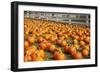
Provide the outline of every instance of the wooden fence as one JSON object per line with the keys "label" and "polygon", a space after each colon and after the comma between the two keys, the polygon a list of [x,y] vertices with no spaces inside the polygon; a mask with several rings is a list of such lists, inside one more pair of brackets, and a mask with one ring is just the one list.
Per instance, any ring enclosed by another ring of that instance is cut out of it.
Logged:
{"label": "wooden fence", "polygon": [[51,12],[44,12],[30,11],[25,11],[24,13],[24,17],[32,18],[37,19],[50,20],[58,22],[61,22],[71,24],[81,24],[85,25],[90,26],[90,15],[88,14],[72,13],[65,13]]}

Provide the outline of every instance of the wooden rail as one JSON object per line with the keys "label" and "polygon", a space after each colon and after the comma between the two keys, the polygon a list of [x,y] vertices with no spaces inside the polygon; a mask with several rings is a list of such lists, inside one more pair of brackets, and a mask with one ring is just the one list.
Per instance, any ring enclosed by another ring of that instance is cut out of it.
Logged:
{"label": "wooden rail", "polygon": [[58,22],[60,22],[72,24],[83,24],[89,26],[90,26],[90,15],[89,14],[85,14],[73,13],[65,13],[51,12],[44,12],[30,11],[25,11],[24,13],[24,17],[32,18],[37,19],[50,20]]}

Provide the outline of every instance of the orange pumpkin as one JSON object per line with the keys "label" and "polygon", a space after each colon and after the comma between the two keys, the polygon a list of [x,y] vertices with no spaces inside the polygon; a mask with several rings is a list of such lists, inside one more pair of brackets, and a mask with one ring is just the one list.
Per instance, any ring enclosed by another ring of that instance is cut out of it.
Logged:
{"label": "orange pumpkin", "polygon": [[29,43],[33,44],[35,42],[35,38],[30,36],[28,38]]}
{"label": "orange pumpkin", "polygon": [[39,45],[39,49],[45,50],[47,47],[48,46],[44,43],[40,43]]}
{"label": "orange pumpkin", "polygon": [[79,45],[77,44],[72,45],[76,48],[74,49],[78,49],[79,47]]}
{"label": "orange pumpkin", "polygon": [[36,40],[39,42],[43,42],[44,40],[44,38],[42,37],[40,37]]}
{"label": "orange pumpkin", "polygon": [[80,36],[78,39],[81,41],[85,40],[84,39],[83,36]]}
{"label": "orange pumpkin", "polygon": [[89,45],[85,45],[85,47],[83,47],[89,51],[90,50],[90,46]]}
{"label": "orange pumpkin", "polygon": [[24,59],[25,62],[32,61],[32,59],[30,55],[26,55],[25,54]]}
{"label": "orange pumpkin", "polygon": [[43,61],[44,59],[40,56],[41,55],[36,52],[31,55],[32,57],[32,61]]}
{"label": "orange pumpkin", "polygon": [[66,41],[62,41],[61,44],[63,47],[66,46],[67,46],[67,42]]}
{"label": "orange pumpkin", "polygon": [[57,40],[57,44],[61,45],[62,40]]}
{"label": "orange pumpkin", "polygon": [[80,41],[80,45],[83,46],[85,45],[85,42],[84,41]]}
{"label": "orange pumpkin", "polygon": [[66,33],[64,36],[67,40],[68,36]]}
{"label": "orange pumpkin", "polygon": [[73,40],[75,45],[76,44],[78,43],[78,40],[76,39]]}
{"label": "orange pumpkin", "polygon": [[37,53],[43,58],[45,58],[45,54],[44,50],[39,49],[38,51],[37,49]]}
{"label": "orange pumpkin", "polygon": [[57,52],[54,52],[53,58],[56,60],[64,60],[68,58],[62,53],[60,52],[55,51]]}
{"label": "orange pumpkin", "polygon": [[82,59],[83,57],[81,53],[82,52],[75,52],[77,53],[73,53],[72,57],[75,59]]}
{"label": "orange pumpkin", "polygon": [[78,37],[77,35],[73,37],[77,40],[79,39],[79,36]]}
{"label": "orange pumpkin", "polygon": [[83,49],[82,51],[82,55],[85,57],[87,57],[89,55],[89,51],[87,49]]}
{"label": "orange pumpkin", "polygon": [[60,40],[64,40],[66,38],[64,36],[60,36],[59,39]]}
{"label": "orange pumpkin", "polygon": [[51,45],[48,49],[50,52],[54,52],[56,48],[55,45]]}
{"label": "orange pumpkin", "polygon": [[55,42],[55,40],[58,38],[54,36],[52,36],[51,38],[50,36],[50,41]]}
{"label": "orange pumpkin", "polygon": [[29,42],[28,41],[24,41],[24,45],[25,49],[29,47]]}
{"label": "orange pumpkin", "polygon": [[30,55],[36,51],[36,47],[35,46],[32,46],[28,47],[28,48],[25,52],[25,54]]}
{"label": "orange pumpkin", "polygon": [[51,36],[52,35],[47,34],[45,37],[46,40],[49,40]]}
{"label": "orange pumpkin", "polygon": [[90,43],[90,37],[88,35],[85,39],[86,44],[87,43]]}
{"label": "orange pumpkin", "polygon": [[69,47],[67,46],[64,47],[65,52],[69,53],[67,52],[69,52]]}
{"label": "orange pumpkin", "polygon": [[48,49],[49,47],[50,49],[51,43],[47,42],[45,43]]}
{"label": "orange pumpkin", "polygon": [[68,50],[68,51],[72,56],[74,52],[75,54],[76,52],[76,50],[74,46],[71,46]]}

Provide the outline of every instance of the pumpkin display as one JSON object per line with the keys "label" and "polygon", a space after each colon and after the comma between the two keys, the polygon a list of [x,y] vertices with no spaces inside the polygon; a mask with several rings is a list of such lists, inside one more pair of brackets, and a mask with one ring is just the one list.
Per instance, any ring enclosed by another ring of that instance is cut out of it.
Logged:
{"label": "pumpkin display", "polygon": [[86,59],[90,58],[90,49],[91,51],[90,46],[90,27],[88,27],[84,25],[72,24],[64,23],[53,21],[46,20],[36,19],[25,18],[24,23],[25,28],[24,35],[25,39],[24,37],[24,61],[27,62],[38,61],[42,61],[59,60],[67,60],[82,59]]}

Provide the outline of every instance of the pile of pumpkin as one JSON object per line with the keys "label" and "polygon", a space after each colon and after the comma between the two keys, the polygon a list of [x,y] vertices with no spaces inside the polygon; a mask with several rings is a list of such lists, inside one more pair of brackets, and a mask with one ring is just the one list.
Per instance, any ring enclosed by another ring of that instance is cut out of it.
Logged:
{"label": "pile of pumpkin", "polygon": [[86,59],[90,58],[90,27],[84,25],[72,24],[63,23],[51,21],[36,19],[25,18],[24,21],[24,60],[25,62],[36,61],[42,61],[59,60],[65,60],[82,59]]}

